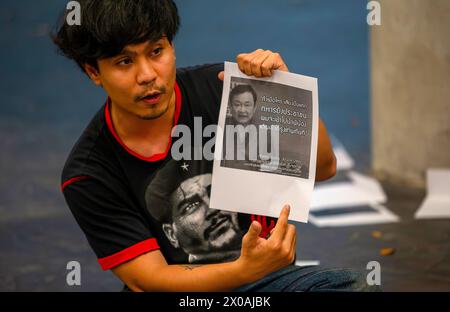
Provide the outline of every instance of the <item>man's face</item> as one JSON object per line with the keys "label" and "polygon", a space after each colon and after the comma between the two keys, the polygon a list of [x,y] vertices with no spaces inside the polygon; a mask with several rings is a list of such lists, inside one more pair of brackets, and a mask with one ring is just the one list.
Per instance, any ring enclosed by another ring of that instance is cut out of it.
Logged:
{"label": "man's face", "polygon": [[165,37],[155,42],[147,42],[139,44],[126,46],[119,55],[112,57],[98,60],[98,76],[94,77],[90,75],[91,79],[97,84],[102,86],[110,97],[114,106],[121,111],[143,119],[154,119],[159,117],[167,111],[170,103],[174,102],[174,88],[176,71],[174,47]]}
{"label": "man's face", "polygon": [[256,107],[254,101],[253,96],[251,92],[244,92],[233,96],[231,106],[231,110],[233,118],[240,124],[246,124],[250,122],[253,116]]}
{"label": "man's face", "polygon": [[212,251],[226,249],[231,249],[240,246],[241,238],[239,235],[239,228],[237,218],[237,213],[228,212],[209,208],[209,198],[211,183],[211,174],[204,174],[189,179],[181,183],[177,190],[171,196],[170,201],[172,208],[173,230],[179,244],[187,253],[194,254],[199,254]]}

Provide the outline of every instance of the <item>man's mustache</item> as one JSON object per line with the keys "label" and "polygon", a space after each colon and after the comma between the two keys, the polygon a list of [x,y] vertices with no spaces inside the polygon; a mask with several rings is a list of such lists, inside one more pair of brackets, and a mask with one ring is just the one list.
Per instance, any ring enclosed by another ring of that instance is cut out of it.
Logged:
{"label": "man's mustache", "polygon": [[209,237],[211,233],[216,227],[216,226],[219,222],[222,223],[221,221],[226,222],[231,222],[231,215],[223,214],[219,214],[221,215],[217,216],[213,219],[213,223],[207,228],[205,229],[204,234],[204,238],[205,240],[209,240]]}
{"label": "man's mustache", "polygon": [[152,90],[147,90],[141,93],[134,97],[134,101],[137,102],[141,101],[143,99],[149,95],[150,94],[154,94],[158,93],[162,94],[166,93],[166,87],[164,86],[160,86],[162,87],[156,87]]}

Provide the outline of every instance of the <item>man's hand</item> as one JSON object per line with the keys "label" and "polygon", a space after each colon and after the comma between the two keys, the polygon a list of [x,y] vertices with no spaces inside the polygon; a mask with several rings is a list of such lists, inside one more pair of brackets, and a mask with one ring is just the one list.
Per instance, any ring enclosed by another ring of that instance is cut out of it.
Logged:
{"label": "man's hand", "polygon": [[295,259],[296,245],[296,229],[294,225],[288,224],[289,206],[285,204],[275,227],[272,231],[270,237],[266,239],[259,237],[261,230],[261,226],[257,221],[253,221],[248,231],[242,241],[241,255],[236,261],[244,268],[243,273],[249,275],[245,278],[251,281],[255,281],[292,263]]}
{"label": "man's hand", "polygon": [[[258,49],[253,52],[249,53],[242,53],[237,56],[236,60],[239,67],[241,71],[247,75],[251,76],[260,77],[268,77],[272,75],[273,70],[289,71],[288,68],[281,57],[279,53],[274,52],[267,50]],[[224,73],[222,70],[218,75],[219,79],[224,80]]]}

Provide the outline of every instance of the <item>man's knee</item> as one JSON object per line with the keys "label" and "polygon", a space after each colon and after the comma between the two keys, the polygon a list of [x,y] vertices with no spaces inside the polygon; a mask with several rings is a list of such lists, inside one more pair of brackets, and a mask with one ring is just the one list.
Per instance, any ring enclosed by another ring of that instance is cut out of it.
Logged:
{"label": "man's knee", "polygon": [[381,287],[379,285],[369,284],[367,280],[367,275],[362,272],[358,270],[350,269],[340,269],[336,271],[336,280],[338,288],[340,288],[345,291],[349,291],[372,292],[377,292],[381,291]]}
{"label": "man's knee", "polygon": [[368,285],[366,275],[362,272],[357,270],[344,268],[340,268],[320,269],[318,268],[307,275],[305,279],[299,284],[308,291],[326,291],[333,292],[337,291],[346,292],[350,292],[354,291],[359,292],[372,292],[381,291],[380,287],[376,285]]}

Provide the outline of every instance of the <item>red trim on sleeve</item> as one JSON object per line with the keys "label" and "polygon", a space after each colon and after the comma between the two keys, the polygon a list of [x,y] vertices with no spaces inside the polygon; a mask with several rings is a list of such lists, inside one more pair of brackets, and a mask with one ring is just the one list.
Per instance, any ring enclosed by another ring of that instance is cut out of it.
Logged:
{"label": "red trim on sleeve", "polygon": [[63,183],[61,186],[61,192],[65,191],[64,190],[69,184],[83,180],[87,178],[89,178],[89,176],[78,176],[71,178]]}
{"label": "red trim on sleeve", "polygon": [[141,255],[150,251],[155,250],[160,248],[155,238],[150,238],[145,240],[114,254],[103,258],[98,259],[98,262],[101,266],[103,270],[108,270],[117,266],[123,263],[133,259]]}
{"label": "red trim on sleeve", "polygon": [[[157,154],[147,157],[141,155],[128,148],[120,138],[116,132],[113,125],[111,116],[110,111],[110,104],[111,100],[108,96],[107,102],[105,106],[105,118],[108,128],[117,141],[121,144],[124,149],[130,154],[140,159],[145,161],[152,162],[158,161],[166,157],[170,149],[172,142],[172,134],[169,138],[169,143],[164,153]],[[181,106],[182,100],[181,92],[176,81],[174,86],[176,100],[175,103],[176,104],[174,116],[174,125],[173,129],[177,124],[181,110]]]}

